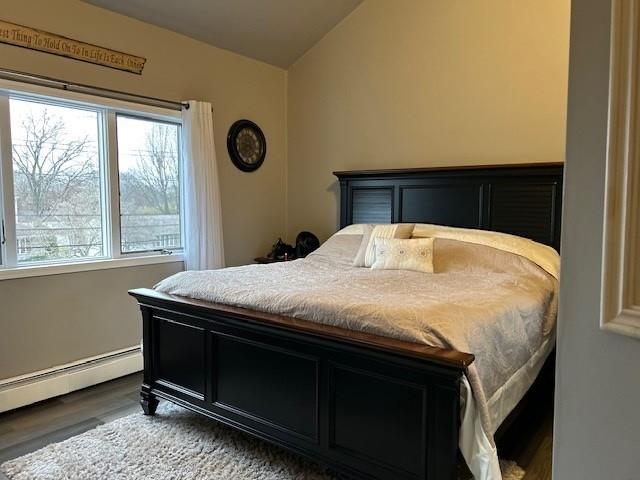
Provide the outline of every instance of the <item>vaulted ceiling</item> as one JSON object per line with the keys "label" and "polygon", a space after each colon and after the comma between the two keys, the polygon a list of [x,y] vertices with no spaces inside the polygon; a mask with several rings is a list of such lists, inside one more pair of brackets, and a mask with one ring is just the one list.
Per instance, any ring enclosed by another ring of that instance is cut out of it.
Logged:
{"label": "vaulted ceiling", "polygon": [[360,4],[361,0],[155,0],[83,0],[88,3],[174,31],[204,42],[280,67],[287,68]]}

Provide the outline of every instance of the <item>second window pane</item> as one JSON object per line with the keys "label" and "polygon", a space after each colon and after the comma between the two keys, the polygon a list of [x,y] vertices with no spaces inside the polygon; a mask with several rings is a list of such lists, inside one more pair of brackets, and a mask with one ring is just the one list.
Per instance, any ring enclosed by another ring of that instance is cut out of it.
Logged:
{"label": "second window pane", "polygon": [[180,209],[180,198],[179,125],[123,116],[117,116],[117,122],[121,228],[121,252],[126,253],[163,249],[182,249]]}

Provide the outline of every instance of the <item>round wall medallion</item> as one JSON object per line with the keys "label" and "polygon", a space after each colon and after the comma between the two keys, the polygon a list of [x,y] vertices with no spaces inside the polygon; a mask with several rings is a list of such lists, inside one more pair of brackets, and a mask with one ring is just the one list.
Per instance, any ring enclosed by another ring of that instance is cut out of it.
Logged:
{"label": "round wall medallion", "polygon": [[245,172],[252,172],[259,168],[262,164],[266,155],[266,142],[264,134],[261,130],[254,122],[244,119],[235,122],[230,128],[227,139],[227,146],[230,157],[235,166],[239,169]]}

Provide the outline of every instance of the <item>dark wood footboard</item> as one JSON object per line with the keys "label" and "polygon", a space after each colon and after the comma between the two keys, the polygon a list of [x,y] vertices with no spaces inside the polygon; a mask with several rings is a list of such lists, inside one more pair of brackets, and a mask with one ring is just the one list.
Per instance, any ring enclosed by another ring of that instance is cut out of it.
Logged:
{"label": "dark wood footboard", "polygon": [[130,292],[140,303],[143,319],[144,359],[144,379],[141,402],[146,414],[153,414],[160,397],[316,460],[341,473],[360,479],[448,480],[454,478],[457,453],[459,421],[459,382],[465,369],[474,359],[470,354],[410,343],[284,317],[162,294],[149,289],[138,289]]}

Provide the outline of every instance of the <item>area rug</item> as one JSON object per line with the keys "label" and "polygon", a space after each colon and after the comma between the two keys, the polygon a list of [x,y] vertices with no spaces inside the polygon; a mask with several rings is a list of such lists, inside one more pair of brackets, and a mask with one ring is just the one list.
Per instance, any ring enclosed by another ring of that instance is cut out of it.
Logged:
{"label": "area rug", "polygon": [[[0,469],[10,480],[133,480],[137,479],[166,480],[333,480],[337,478],[325,469],[279,448],[241,433],[167,402],[162,402],[154,418],[139,414],[129,415],[79,435],[1,464]],[[521,480],[525,472],[513,462],[502,462],[503,480]]]}

